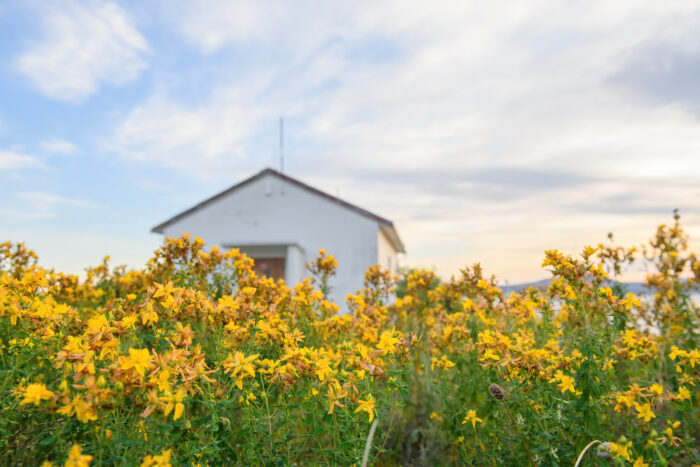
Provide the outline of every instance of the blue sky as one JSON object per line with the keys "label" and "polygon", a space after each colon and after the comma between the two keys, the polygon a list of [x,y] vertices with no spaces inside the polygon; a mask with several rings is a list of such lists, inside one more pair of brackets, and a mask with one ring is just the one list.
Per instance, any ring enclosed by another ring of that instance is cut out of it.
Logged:
{"label": "blue sky", "polygon": [[324,1],[229,1],[150,0],[126,2],[10,0],[0,4],[0,229],[0,239],[28,242],[47,266],[78,273],[110,253],[115,262],[139,268],[161,240],[149,228],[267,166],[278,167],[278,118],[285,116],[286,173],[393,220],[407,247],[406,265],[433,267],[445,277],[476,261],[511,283],[541,278],[542,251],[551,247],[570,252],[604,240],[609,230],[628,245],[644,241],[678,207],[693,238],[700,236],[700,3],[678,1],[513,1],[496,8],[487,2]]}

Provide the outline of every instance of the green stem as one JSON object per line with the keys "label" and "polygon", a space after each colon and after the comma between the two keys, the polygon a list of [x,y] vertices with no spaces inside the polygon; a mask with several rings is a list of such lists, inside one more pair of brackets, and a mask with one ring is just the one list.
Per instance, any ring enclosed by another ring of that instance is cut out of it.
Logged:
{"label": "green stem", "polygon": [[533,467],[537,467],[534,461],[531,453],[528,446],[513,417],[504,399],[501,399],[506,410],[511,420],[513,425],[516,429],[526,449]]}

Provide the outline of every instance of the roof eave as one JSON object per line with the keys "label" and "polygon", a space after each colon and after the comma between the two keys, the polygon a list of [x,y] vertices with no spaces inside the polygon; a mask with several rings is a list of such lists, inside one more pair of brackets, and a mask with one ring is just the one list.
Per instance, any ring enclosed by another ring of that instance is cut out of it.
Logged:
{"label": "roof eave", "polygon": [[380,229],[384,234],[389,242],[397,253],[406,253],[405,247],[392,223],[388,225],[386,224],[380,225]]}

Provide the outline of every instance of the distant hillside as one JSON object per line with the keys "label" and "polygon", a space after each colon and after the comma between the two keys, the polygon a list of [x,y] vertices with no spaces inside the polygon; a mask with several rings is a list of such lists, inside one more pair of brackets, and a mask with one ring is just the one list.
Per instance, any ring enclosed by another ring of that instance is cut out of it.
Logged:
{"label": "distant hillside", "polygon": [[[534,282],[500,286],[504,293],[517,292],[522,290],[526,290],[530,287],[539,288],[545,288],[549,286],[551,281],[550,279],[544,279],[539,281]],[[639,294],[647,291],[642,282],[623,282],[618,284],[623,286],[624,290]],[[617,282],[613,281],[608,281],[608,286],[612,286]]]}

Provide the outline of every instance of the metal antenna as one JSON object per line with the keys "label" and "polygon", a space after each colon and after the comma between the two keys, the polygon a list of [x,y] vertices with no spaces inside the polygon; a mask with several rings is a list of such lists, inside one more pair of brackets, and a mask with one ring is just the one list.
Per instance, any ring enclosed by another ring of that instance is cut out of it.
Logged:
{"label": "metal antenna", "polygon": [[283,173],[284,169],[284,118],[280,117],[279,137],[280,147],[280,173]]}

